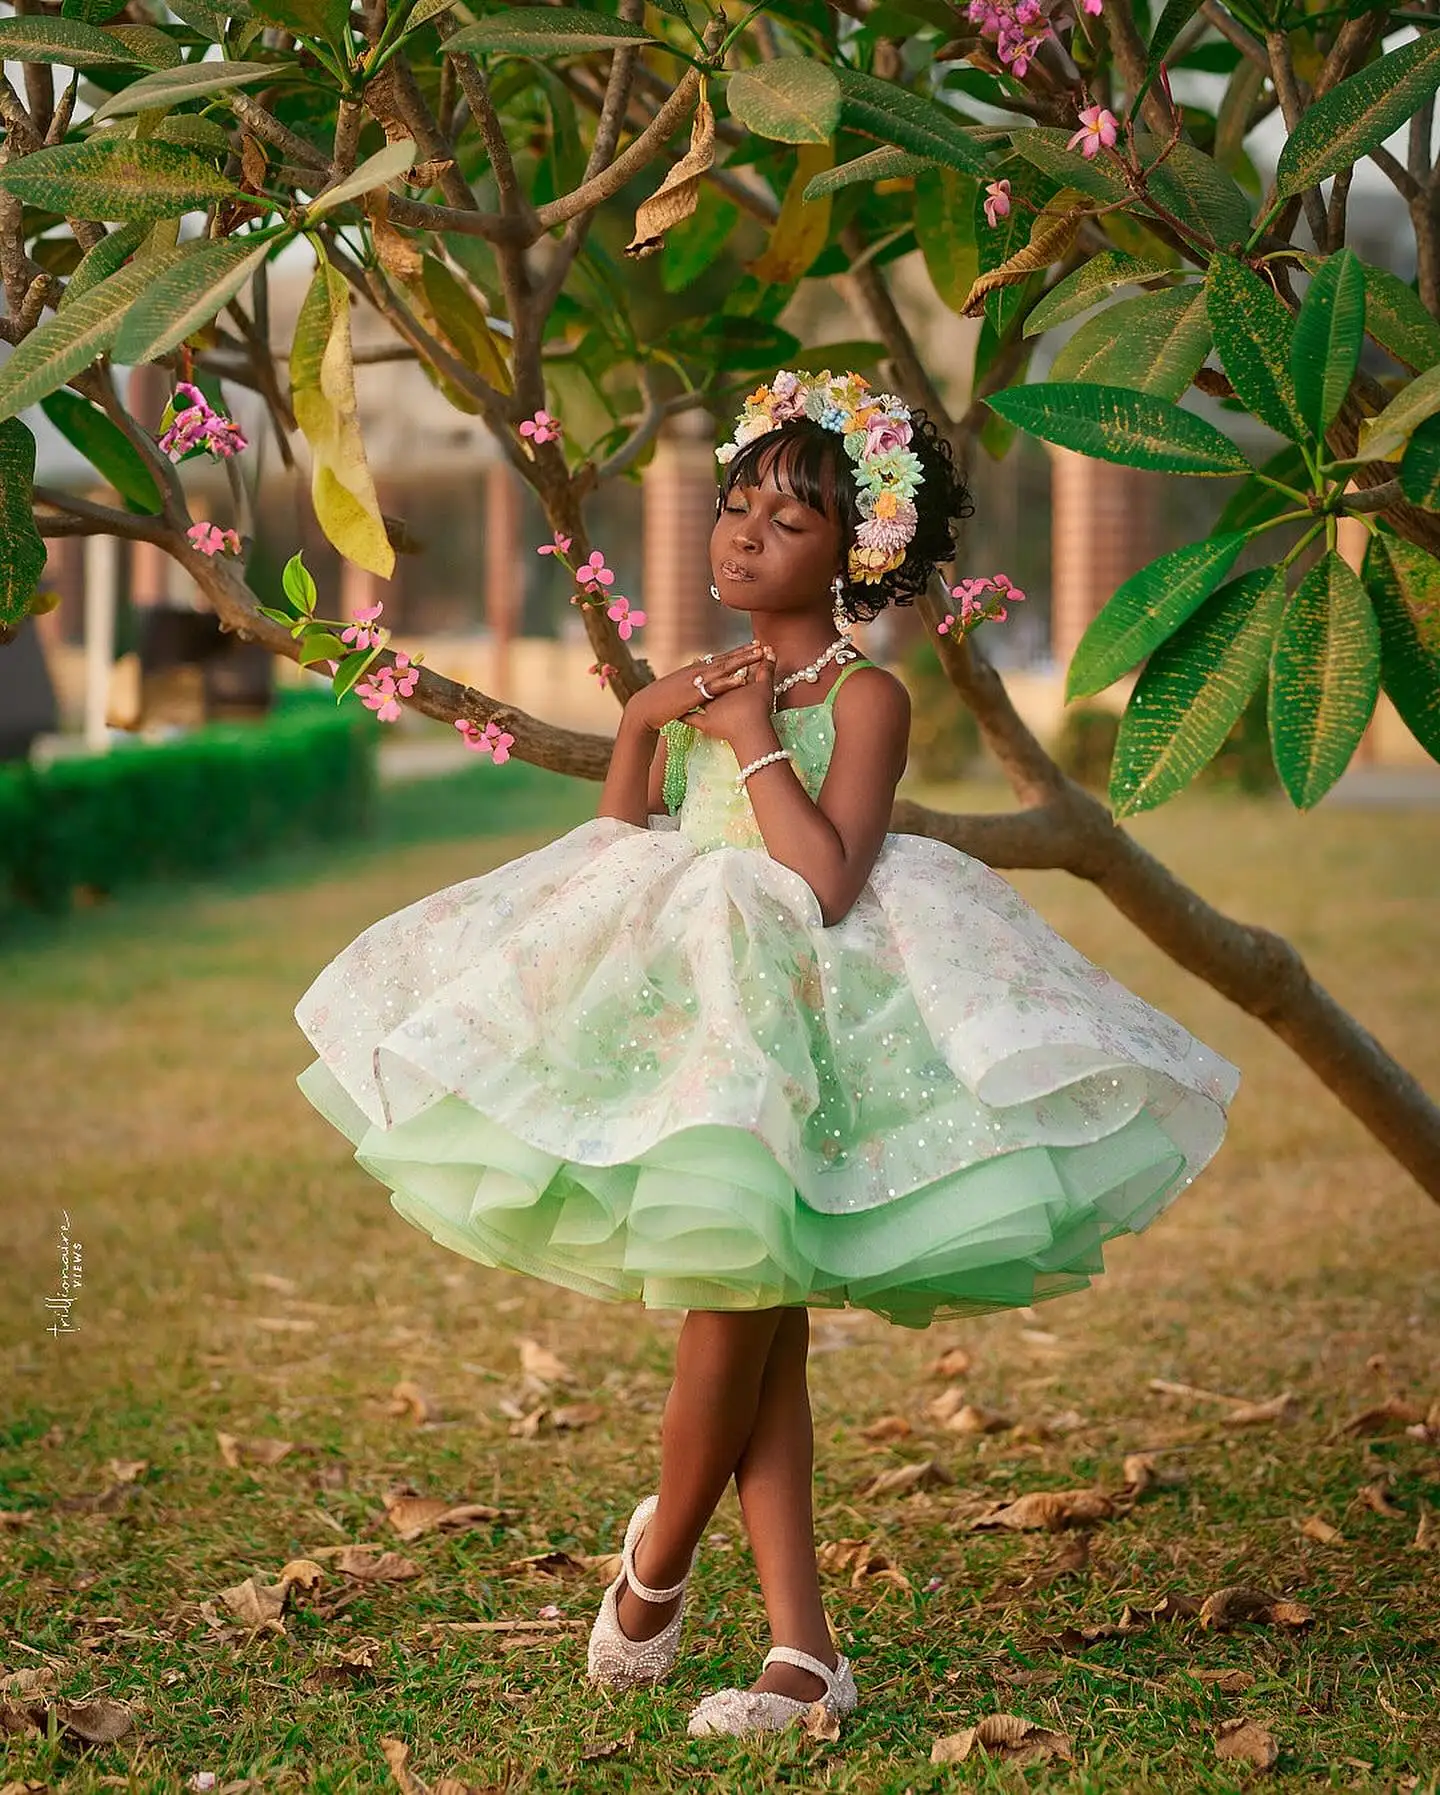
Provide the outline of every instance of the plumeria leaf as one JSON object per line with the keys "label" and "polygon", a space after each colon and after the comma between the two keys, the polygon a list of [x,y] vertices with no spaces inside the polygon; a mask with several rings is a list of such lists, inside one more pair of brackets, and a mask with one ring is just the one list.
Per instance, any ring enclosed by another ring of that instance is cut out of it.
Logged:
{"label": "plumeria leaf", "polygon": [[242,237],[205,242],[154,281],[123,321],[114,345],[115,359],[132,366],[150,362],[174,349],[211,320],[247,283],[277,245],[269,239],[256,244],[254,238]]}
{"label": "plumeria leaf", "polygon": [[1140,569],[1118,588],[1087,628],[1071,660],[1066,683],[1066,700],[1095,694],[1115,682],[1176,631],[1222,581],[1247,538],[1245,532],[1234,532],[1187,544]]}
{"label": "plumeria leaf", "polygon": [[916,176],[937,165],[930,159],[888,145],[866,153],[834,168],[823,171],[812,177],[805,190],[805,198],[814,199],[835,192],[846,186]]}
{"label": "plumeria leaf", "polygon": [[979,274],[972,285],[961,309],[965,315],[975,316],[984,306],[987,295],[993,291],[1020,283],[1065,257],[1074,243],[1081,224],[1091,209],[1077,189],[1065,188],[1051,197],[1031,219],[1027,214],[1029,226],[1027,240],[1003,261]]}
{"label": "plumeria leaf", "polygon": [[85,253],[67,282],[58,310],[62,312],[86,292],[114,273],[140,249],[151,227],[147,222],[141,221],[121,226],[104,237]]}
{"label": "plumeria leaf", "polygon": [[1400,475],[1401,484],[1406,496],[1412,503],[1433,511],[1440,511],[1440,417],[1431,417],[1416,428],[1401,460]]}
{"label": "plumeria leaf", "polygon": [[1132,111],[1138,116],[1141,103],[1182,29],[1197,10],[1200,0],[1168,0],[1151,35],[1144,79],[1132,102]]}
{"label": "plumeria leaf", "polygon": [[975,225],[977,182],[958,171],[926,164],[915,178],[914,218],[917,236],[930,278],[941,299],[952,311],[961,312],[980,267]]}
{"label": "plumeria leaf", "polygon": [[1413,289],[1391,272],[1365,263],[1363,267],[1365,286],[1365,329],[1373,340],[1388,353],[1418,373],[1440,362],[1440,327]]}
{"label": "plumeria leaf", "polygon": [[924,96],[842,65],[835,70],[842,94],[841,122],[848,128],[958,170],[982,181],[991,173],[982,149],[968,134],[954,111]]}
{"label": "plumeria leaf", "polygon": [[162,496],[152,471],[126,434],[97,406],[64,387],[46,396],[40,403],[47,418],[134,510],[153,515],[162,509]]}
{"label": "plumeria leaf", "polygon": [[1155,648],[1139,678],[1119,727],[1110,775],[1109,798],[1117,818],[1158,806],[1185,788],[1218,752],[1263,679],[1286,598],[1284,569],[1270,566],[1241,576],[1212,593],[1170,638]]}
{"label": "plumeria leaf", "polygon": [[986,403],[1002,417],[1038,438],[1102,459],[1154,471],[1214,475],[1250,472],[1249,464],[1232,441],[1204,419],[1173,404],[1130,389],[1099,384],[1062,382],[1010,388],[987,399]]}
{"label": "plumeria leaf", "polygon": [[1432,758],[1440,761],[1440,563],[1407,540],[1379,531],[1370,541],[1362,576],[1378,618],[1381,637],[1381,677],[1384,689],[1410,732]]}
{"label": "plumeria leaf", "polygon": [[1215,344],[1237,396],[1254,415],[1282,435],[1299,442],[1307,435],[1289,366],[1293,328],[1290,315],[1266,283],[1250,269],[1231,256],[1217,255],[1211,262],[1206,280],[1207,309]]}
{"label": "plumeria leaf", "polygon": [[343,204],[399,178],[411,168],[419,149],[413,138],[389,144],[364,161],[347,176],[312,199],[306,209],[306,223],[312,222]]}
{"label": "plumeria leaf", "polygon": [[254,84],[262,80],[275,82],[296,71],[297,65],[282,63],[213,62],[205,61],[162,70],[146,75],[107,100],[94,112],[95,121],[142,112],[148,109],[168,108],[186,100]]}
{"label": "plumeria leaf", "polygon": [[1163,263],[1129,255],[1117,250],[1108,250],[1094,255],[1053,286],[1027,316],[1023,335],[1035,335],[1091,309],[1123,285],[1138,283],[1168,273],[1168,267]]}
{"label": "plumeria leaf", "polygon": [[1176,401],[1184,394],[1209,351],[1211,339],[1203,285],[1192,283],[1147,293],[1117,303],[1080,326],[1059,351],[1049,373],[1053,381],[1096,381],[1116,386],[1130,387]]}
{"label": "plumeria leaf", "polygon": [[830,68],[808,57],[788,56],[734,72],[726,90],[730,111],[748,130],[761,137],[793,144],[828,144],[836,132],[842,98],[839,83]]}
{"label": "plumeria leaf", "polygon": [[622,43],[652,43],[657,40],[641,26],[612,16],[569,5],[562,7],[530,6],[508,6],[500,13],[463,28],[447,41],[446,50],[488,54],[505,53],[541,58],[611,49]]}
{"label": "plumeria leaf", "polygon": [[26,425],[12,416],[0,423],[0,626],[15,627],[27,614],[46,561],[46,549],[33,518],[32,495],[36,453],[35,439]]}
{"label": "plumeria leaf", "polygon": [[236,189],[209,162],[176,145],[134,139],[108,133],[81,143],[69,143],[37,151],[0,170],[0,185],[33,206],[64,215],[119,221],[159,220],[206,208],[214,202],[240,197]]}
{"label": "plumeria leaf", "polygon": [[1397,459],[1420,424],[1440,410],[1440,364],[1415,377],[1376,417],[1365,420],[1361,426],[1356,458],[1362,460]]}
{"label": "plumeria leaf", "polygon": [[1067,146],[1070,133],[1056,127],[1032,126],[1017,130],[1011,140],[1015,151],[1035,168],[1060,185],[1075,187],[1106,204],[1113,204],[1134,197],[1120,176],[1106,160],[1088,161]]}
{"label": "plumeria leaf", "polygon": [[0,19],[0,60],[40,64],[59,64],[76,70],[100,66],[133,64],[138,60],[122,41],[108,33],[76,18],[47,16],[27,16]]}
{"label": "plumeria leaf", "polygon": [[1290,355],[1290,368],[1301,416],[1309,432],[1319,440],[1338,412],[1355,374],[1363,341],[1366,297],[1362,264],[1347,247],[1325,259],[1311,281],[1295,323]]}
{"label": "plumeria leaf", "polygon": [[1378,59],[1334,87],[1305,111],[1290,134],[1278,159],[1276,182],[1277,197],[1283,199],[1312,186],[1341,169],[1361,161],[1417,113],[1440,86],[1440,35],[1427,31],[1414,40]]}
{"label": "plumeria leaf", "polygon": [[[346,22],[350,11],[349,0],[254,0],[253,11],[258,17],[281,26],[302,37],[321,40],[333,46],[342,42]],[[227,0],[220,13],[221,19],[236,16],[231,1]]]}
{"label": "plumeria leaf", "polygon": [[806,186],[812,174],[830,165],[834,157],[830,143],[802,143],[796,151],[796,166],[765,250],[750,266],[750,273],[767,284],[790,285],[802,278],[825,247],[829,234],[832,200],[827,196],[814,201],[805,199]]}
{"label": "plumeria leaf", "polygon": [[1333,785],[1349,763],[1375,708],[1380,682],[1380,630],[1373,607],[1359,579],[1337,552],[1330,551],[1311,569],[1295,593],[1275,639],[1270,668],[1269,727],[1276,768],[1293,803],[1302,810],[1312,807]]}
{"label": "plumeria leaf", "polygon": [[1183,139],[1172,145],[1141,132],[1136,136],[1136,151],[1151,168],[1147,181],[1149,190],[1167,211],[1208,228],[1218,246],[1242,243],[1251,229],[1252,213],[1250,203],[1236,181],[1210,157]]}

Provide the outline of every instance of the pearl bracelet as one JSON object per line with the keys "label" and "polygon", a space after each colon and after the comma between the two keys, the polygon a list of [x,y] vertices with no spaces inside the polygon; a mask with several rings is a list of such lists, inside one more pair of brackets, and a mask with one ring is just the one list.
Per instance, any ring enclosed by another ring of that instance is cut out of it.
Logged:
{"label": "pearl bracelet", "polygon": [[748,778],[753,772],[770,763],[782,760],[793,760],[793,755],[790,749],[781,748],[771,752],[753,761],[741,769],[735,783],[735,790],[740,791],[744,790]]}

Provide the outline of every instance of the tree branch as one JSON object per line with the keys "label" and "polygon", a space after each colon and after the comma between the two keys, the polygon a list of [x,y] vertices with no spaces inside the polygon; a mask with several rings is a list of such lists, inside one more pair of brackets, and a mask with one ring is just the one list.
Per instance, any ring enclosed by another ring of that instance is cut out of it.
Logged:
{"label": "tree branch", "polygon": [[[1287,32],[1275,30],[1267,33],[1266,46],[1269,54],[1271,78],[1281,105],[1282,115],[1288,132],[1293,133],[1305,108],[1293,67]],[[1323,200],[1318,188],[1307,188],[1301,196],[1306,219],[1317,248],[1322,250],[1327,239],[1327,220]]]}
{"label": "tree branch", "polygon": [[41,535],[47,537],[102,534],[167,546],[174,540],[174,531],[162,515],[134,513],[103,505],[38,483],[33,490],[34,503],[60,515],[53,517],[38,515],[34,521]]}
{"label": "tree branch", "polygon": [[[1148,60],[1148,53],[1136,26],[1129,0],[1106,0],[1101,16],[1109,41],[1115,65],[1119,70],[1133,99],[1144,81]],[[1173,126],[1173,111],[1153,82],[1146,92],[1141,108],[1143,118],[1157,137],[1168,138]]]}
{"label": "tree branch", "polygon": [[1202,0],[1199,12],[1206,22],[1268,76],[1270,72],[1269,59],[1262,44],[1236,21],[1214,0]]}

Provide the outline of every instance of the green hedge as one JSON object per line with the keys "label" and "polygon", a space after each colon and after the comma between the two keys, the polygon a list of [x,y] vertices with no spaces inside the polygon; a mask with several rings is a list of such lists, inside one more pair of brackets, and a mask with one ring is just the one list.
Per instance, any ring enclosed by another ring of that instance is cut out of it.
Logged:
{"label": "green hedge", "polygon": [[362,833],[372,823],[378,734],[370,717],[307,694],[256,723],[212,725],[164,745],[126,744],[103,756],[59,759],[47,767],[0,767],[0,914],[18,908],[63,911],[79,888],[106,894],[140,882],[201,876],[252,861],[278,848]]}

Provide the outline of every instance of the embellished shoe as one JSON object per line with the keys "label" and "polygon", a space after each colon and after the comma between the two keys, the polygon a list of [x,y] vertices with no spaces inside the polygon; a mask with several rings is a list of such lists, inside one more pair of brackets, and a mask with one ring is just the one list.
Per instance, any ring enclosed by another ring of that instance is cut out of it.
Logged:
{"label": "embellished shoe", "polygon": [[[661,1680],[673,1667],[678,1651],[685,1606],[683,1594],[691,1570],[671,1589],[651,1589],[639,1581],[634,1569],[634,1551],[658,1503],[658,1495],[650,1495],[637,1506],[626,1529],[621,1555],[622,1570],[606,1589],[589,1638],[586,1673],[591,1682],[621,1689]],[[657,1605],[682,1595],[680,1605],[663,1630],[651,1639],[636,1642],[620,1629],[617,1611],[617,1598],[622,1581],[640,1599]]]}
{"label": "embellished shoe", "polygon": [[[706,1697],[690,1714],[687,1730],[690,1735],[728,1734],[736,1736],[782,1730],[798,1720],[814,1703],[769,1692],[724,1688]],[[817,1658],[797,1648],[777,1645],[766,1654],[761,1671],[775,1662],[785,1662],[813,1674],[825,1684],[824,1694],[817,1698],[834,1717],[855,1711],[858,1697],[849,1660],[841,1655],[833,1670]]]}

